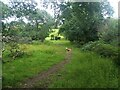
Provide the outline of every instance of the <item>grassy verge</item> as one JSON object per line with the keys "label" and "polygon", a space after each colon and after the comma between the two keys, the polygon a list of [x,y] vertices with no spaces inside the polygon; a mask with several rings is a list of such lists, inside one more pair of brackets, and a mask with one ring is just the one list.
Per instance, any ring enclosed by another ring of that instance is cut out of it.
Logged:
{"label": "grassy verge", "polygon": [[[28,54],[29,55],[24,55],[24,57],[20,58],[18,58],[15,60],[11,62],[6,62],[8,63],[3,64],[3,87],[19,87],[19,86],[23,80],[26,80],[24,79],[29,78],[43,71],[48,69],[49,68],[53,65],[61,61],[62,60],[64,60],[65,52],[65,47],[63,46],[59,46],[55,44],[52,44],[48,42],[45,42],[45,44],[34,43],[34,44],[23,45],[20,47],[25,46],[26,46],[26,50],[25,50]],[[4,59],[8,60],[12,58],[10,58],[5,55],[3,55],[3,59]]]}
{"label": "grassy verge", "polygon": [[[65,47],[69,47],[72,48],[72,58],[69,64],[68,64],[60,71],[58,71],[58,74],[54,74],[52,75],[46,80],[39,83],[37,83],[35,87],[43,87],[44,84],[46,86],[47,81],[49,83],[48,87],[51,88],[117,88],[118,86],[118,77],[119,79],[118,67],[114,64],[112,60],[105,58],[101,57],[101,56],[96,54],[92,52],[86,52],[80,51],[80,49],[79,48],[75,48],[75,46],[71,45],[69,41],[62,40],[60,41],[56,41],[46,42],[43,44],[39,44],[38,42],[34,42],[34,44],[26,45],[26,52],[30,55],[26,55],[22,58],[18,58],[14,61],[3,64],[3,87],[19,87],[20,83],[27,78],[29,78],[37,74],[38,73],[48,69],[49,68],[53,65],[61,61],[62,60],[64,60],[65,54]],[[3,58],[5,59],[9,59],[11,58],[5,57]],[[49,81],[50,78],[50,83]]]}
{"label": "grassy verge", "polygon": [[118,86],[118,69],[112,61],[113,60],[102,58],[94,53],[90,53],[78,51],[80,50],[76,48],[74,48],[72,53],[73,53],[71,62],[69,63],[71,64],[67,64],[63,70],[59,72],[60,76],[57,74],[52,76],[53,81],[54,82],[49,85],[49,88],[117,88]]}

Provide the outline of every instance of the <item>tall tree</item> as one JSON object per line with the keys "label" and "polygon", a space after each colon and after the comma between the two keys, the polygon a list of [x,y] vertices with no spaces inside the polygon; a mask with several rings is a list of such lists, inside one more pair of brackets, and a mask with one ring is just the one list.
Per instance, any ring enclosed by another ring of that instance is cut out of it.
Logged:
{"label": "tall tree", "polygon": [[99,25],[103,22],[104,18],[104,16],[111,16],[113,13],[113,11],[109,3],[107,2],[79,2],[71,3],[67,2],[69,3],[62,3],[60,6],[61,11],[62,15],[60,16],[61,20],[64,24],[61,26],[60,31],[60,32],[64,32],[66,35],[66,36],[70,41],[82,43],[86,43],[90,41],[93,41],[98,39],[98,29]]}
{"label": "tall tree", "polygon": [[31,14],[26,18],[32,23],[30,24],[35,26],[33,26],[34,28],[34,32],[33,30],[34,34],[33,36],[32,34],[32,38],[37,40],[41,40],[43,42],[48,35],[50,28],[51,30],[51,25],[52,27],[54,23],[54,19],[51,17],[52,16],[45,11],[46,10],[41,10],[37,9],[36,12],[36,14]]}
{"label": "tall tree", "polygon": [[10,0],[9,5],[9,6],[12,10],[11,15],[16,16],[18,18],[20,18],[25,16],[29,16],[30,13],[35,13],[36,11],[36,7],[37,3],[33,0],[22,0],[22,2],[14,0]]}
{"label": "tall tree", "polygon": [[118,25],[119,27],[118,23],[118,19],[116,19],[110,18],[112,19],[108,18],[107,18],[105,23],[102,25],[100,30],[99,31],[99,35],[100,39],[104,41],[106,43],[107,43],[118,46],[119,45],[120,47],[120,44],[118,40],[120,36],[118,35],[120,35],[119,32]]}

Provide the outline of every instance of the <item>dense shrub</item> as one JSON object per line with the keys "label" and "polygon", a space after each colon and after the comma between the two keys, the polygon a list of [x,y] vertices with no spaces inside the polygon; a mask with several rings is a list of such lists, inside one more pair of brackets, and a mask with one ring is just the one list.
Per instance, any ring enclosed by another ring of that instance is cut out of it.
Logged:
{"label": "dense shrub", "polygon": [[120,62],[118,60],[118,52],[119,52],[117,47],[115,47],[109,44],[106,44],[100,41],[95,41],[97,42],[90,42],[86,44],[82,47],[82,50],[87,51],[93,51],[101,55],[102,56],[110,58],[116,61],[118,61],[116,62],[120,64]]}
{"label": "dense shrub", "polygon": [[120,34],[119,31],[120,33],[120,30],[118,28],[118,19],[112,19],[114,18],[108,19],[110,18],[106,19],[105,24],[106,25],[101,26],[99,30],[99,38],[105,42],[112,45],[116,46],[120,46],[119,38],[120,38],[119,34]]}
{"label": "dense shrub", "polygon": [[19,39],[19,43],[21,43],[25,44],[26,43],[27,44],[32,43],[32,38],[30,37],[22,37]]}

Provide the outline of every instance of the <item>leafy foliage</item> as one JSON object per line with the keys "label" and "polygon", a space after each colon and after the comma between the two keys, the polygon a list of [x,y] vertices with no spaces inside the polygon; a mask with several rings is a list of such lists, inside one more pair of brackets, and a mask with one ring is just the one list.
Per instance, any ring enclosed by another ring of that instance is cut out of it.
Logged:
{"label": "leafy foliage", "polygon": [[[23,0],[23,2],[16,2],[16,0],[11,0],[9,3],[9,5],[5,5],[4,3],[0,2],[2,5],[2,14],[3,12],[2,21],[3,19],[2,24],[2,29],[3,39],[4,43],[10,46],[11,48],[8,50],[11,52],[11,56],[14,57],[18,56],[23,54],[20,54],[20,53],[24,52],[19,48],[19,43],[31,43],[33,38],[33,40],[41,40],[43,42],[45,39],[47,37],[52,25],[54,24],[54,20],[46,11],[37,9],[36,6],[37,4],[34,0],[30,1],[32,0],[25,1],[27,0]],[[11,22],[7,22],[8,21],[6,19],[8,19],[12,17],[16,18]],[[25,23],[23,19],[26,19],[28,23]],[[6,20],[6,22],[5,23],[4,21]],[[6,49],[5,47],[2,48]],[[18,54],[19,52],[19,55]]]}
{"label": "leafy foliage", "polygon": [[100,41],[96,41],[94,42],[90,42],[86,44],[82,47],[82,50],[87,51],[93,51],[101,55],[102,56],[107,57],[113,59],[119,64],[120,64],[118,60],[118,52],[119,54],[118,48],[113,46],[109,44],[104,44],[104,43]]}
{"label": "leafy foliage", "polygon": [[7,5],[0,1],[0,7],[1,13],[0,11],[1,17],[2,20],[9,17],[10,15],[11,17],[11,13],[12,9],[7,6]]}
{"label": "leafy foliage", "polygon": [[33,32],[32,35],[30,34],[34,40],[41,40],[43,42],[48,35],[51,28],[54,23],[54,20],[46,11],[42,10],[37,10],[36,14],[31,14],[28,18],[28,20],[32,23],[28,25],[30,25],[31,28],[31,25],[34,30],[31,31]]}
{"label": "leafy foliage", "polygon": [[35,8],[37,4],[34,0],[30,1],[32,0],[26,0],[28,1],[24,0],[21,2],[16,2],[16,0],[12,0],[8,3],[10,3],[9,7],[12,9],[11,15],[16,16],[18,18],[29,15],[31,13],[35,13],[36,9],[37,8]]}
{"label": "leafy foliage", "polygon": [[115,46],[119,46],[120,44],[118,40],[119,36],[118,22],[118,20],[116,19],[106,19],[106,21],[105,25],[101,26],[101,30],[99,31],[99,35],[100,39],[109,44],[111,44]]}
{"label": "leafy foliage", "polygon": [[[98,39],[98,27],[100,26],[104,19],[104,16],[109,15],[107,16],[111,16],[113,12],[111,6],[110,8],[110,4],[106,2],[100,2],[102,3],[96,2],[97,3],[93,2],[77,2],[75,3],[63,3],[60,5],[62,16],[61,14],[60,18],[63,23],[63,24],[60,29],[60,32],[64,32],[66,36],[70,41],[75,42],[82,43],[82,44],[86,43],[90,41],[94,41]],[[109,11],[108,9],[109,7]]]}

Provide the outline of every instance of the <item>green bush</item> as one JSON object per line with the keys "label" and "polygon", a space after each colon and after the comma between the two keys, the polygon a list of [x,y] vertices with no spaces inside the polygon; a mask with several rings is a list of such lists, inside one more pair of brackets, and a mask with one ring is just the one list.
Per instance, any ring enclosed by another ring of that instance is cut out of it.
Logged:
{"label": "green bush", "polygon": [[116,63],[119,63],[120,65],[120,61],[118,61],[118,51],[119,52],[117,47],[115,47],[109,44],[106,44],[100,41],[95,41],[97,42],[90,42],[86,44],[82,47],[82,50],[87,51],[93,51],[101,55],[102,56],[113,59],[114,60],[118,62]]}

